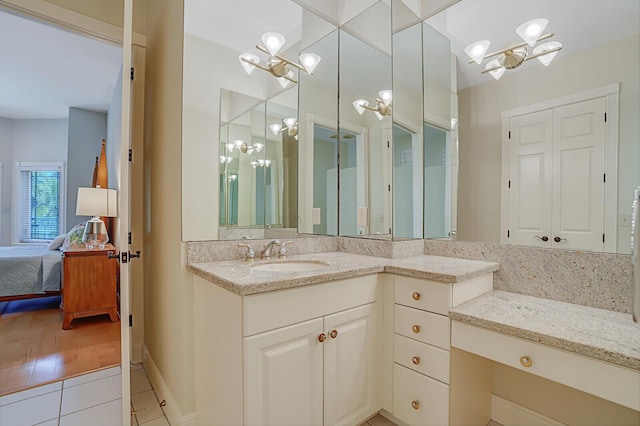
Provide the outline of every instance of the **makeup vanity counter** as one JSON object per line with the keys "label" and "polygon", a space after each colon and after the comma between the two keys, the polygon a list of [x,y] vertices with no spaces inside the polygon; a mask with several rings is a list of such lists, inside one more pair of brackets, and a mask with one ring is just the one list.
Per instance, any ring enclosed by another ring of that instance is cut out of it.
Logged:
{"label": "makeup vanity counter", "polygon": [[640,326],[632,321],[631,315],[622,313],[507,292],[494,290],[450,309],[449,316],[452,321],[451,346],[467,352],[586,392],[640,412]]}

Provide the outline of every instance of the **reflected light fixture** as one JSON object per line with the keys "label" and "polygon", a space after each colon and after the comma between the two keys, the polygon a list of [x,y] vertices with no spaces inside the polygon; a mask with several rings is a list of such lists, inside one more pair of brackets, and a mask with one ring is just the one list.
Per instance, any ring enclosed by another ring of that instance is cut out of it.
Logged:
{"label": "reflected light fixture", "polygon": [[[243,153],[249,154],[250,156],[254,152],[260,152],[265,145],[261,143],[254,143],[253,145],[249,145],[242,140],[236,140],[228,143],[227,142],[226,147],[229,152],[233,152],[234,150],[238,150]],[[223,162],[222,159],[224,157],[221,157],[221,162]]]}
{"label": "reflected light fixture", "polygon": [[227,156],[220,156],[220,163],[223,164],[230,164],[233,159],[233,157]]}
{"label": "reflected light fixture", "polygon": [[[485,66],[481,73],[489,73],[494,79],[499,80],[507,69],[514,69],[518,67],[528,60],[536,58],[547,67],[556,55],[558,51],[562,49],[562,43],[555,41],[547,42],[534,47],[539,41],[547,40],[556,34],[550,33],[542,36],[542,34],[548,23],[547,19],[540,18],[527,21],[517,27],[516,32],[521,38],[523,42],[511,46],[504,49],[487,54],[490,43],[487,39],[475,42],[467,46],[464,50],[466,54],[470,57],[469,64],[474,63],[481,64],[483,60],[492,58]],[[530,52],[529,48],[533,48]]]}
{"label": "reflected light fixture", "polygon": [[278,123],[270,124],[269,127],[275,136],[282,132],[287,131],[289,136],[293,137],[298,141],[298,124],[296,118],[284,118],[283,120],[284,126]]}
{"label": "reflected light fixture", "polygon": [[379,120],[381,120],[386,116],[390,116],[392,109],[392,90],[382,90],[378,93],[379,97],[376,100],[376,107],[369,107],[369,102],[364,99],[357,99],[352,103],[358,114],[362,115],[365,110],[369,110],[375,113]]}
{"label": "reflected light fixture", "polygon": [[320,56],[314,53],[304,53],[299,56],[300,63],[293,62],[278,54],[280,50],[286,41],[283,35],[276,32],[265,32],[261,38],[264,45],[256,45],[255,47],[262,52],[266,53],[270,56],[266,61],[266,65],[261,65],[259,56],[249,53],[244,53],[239,56],[240,61],[247,74],[251,74],[255,68],[259,68],[272,74],[284,89],[291,83],[297,83],[294,72],[288,65],[312,75],[317,66],[321,60]]}
{"label": "reflected light fixture", "polygon": [[266,168],[270,166],[271,162],[271,160],[266,159],[260,159],[253,161],[249,164],[255,169],[257,167]]}
{"label": "reflected light fixture", "polygon": [[77,203],[76,216],[93,216],[85,225],[82,241],[88,249],[104,249],[105,245],[109,240],[107,229],[105,224],[101,217],[113,217],[117,216],[117,191],[112,189],[97,188],[79,187],[77,195]]}

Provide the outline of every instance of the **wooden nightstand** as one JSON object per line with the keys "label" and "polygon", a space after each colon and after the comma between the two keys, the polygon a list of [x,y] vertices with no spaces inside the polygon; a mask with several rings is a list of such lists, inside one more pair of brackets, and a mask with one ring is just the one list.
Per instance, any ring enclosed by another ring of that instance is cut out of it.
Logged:
{"label": "wooden nightstand", "polygon": [[109,314],[110,319],[114,322],[118,320],[117,303],[117,278],[118,260],[109,258],[108,253],[116,251],[114,246],[107,244],[104,249],[68,248],[63,250],[62,257],[62,305],[64,317],[62,329],[70,329],[73,319],[78,318],[103,314]]}

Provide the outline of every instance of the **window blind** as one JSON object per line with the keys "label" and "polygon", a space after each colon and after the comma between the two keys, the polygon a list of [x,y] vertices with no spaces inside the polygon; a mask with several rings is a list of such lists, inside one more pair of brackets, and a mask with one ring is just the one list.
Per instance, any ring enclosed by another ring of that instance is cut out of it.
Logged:
{"label": "window blind", "polygon": [[60,172],[56,170],[21,170],[20,175],[20,199],[21,209],[19,233],[21,242],[26,242],[46,240],[53,240],[60,232],[60,205],[61,197]]}

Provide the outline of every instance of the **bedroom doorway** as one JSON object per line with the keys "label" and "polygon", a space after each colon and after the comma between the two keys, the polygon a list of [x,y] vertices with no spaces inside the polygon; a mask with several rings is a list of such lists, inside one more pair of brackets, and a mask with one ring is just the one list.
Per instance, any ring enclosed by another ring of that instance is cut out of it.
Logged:
{"label": "bedroom doorway", "polygon": [[[9,379],[15,387],[11,390],[0,389],[0,398],[19,389],[28,388],[120,364],[128,366],[129,362],[129,271],[128,264],[119,264],[119,304],[122,321],[111,322],[107,315],[74,319],[71,330],[62,330],[60,299],[40,298],[0,302],[0,343],[3,347],[2,356],[10,352],[19,355],[13,360],[0,359],[0,383],[7,384]],[[29,26],[40,25],[47,31],[58,31],[66,37],[95,43],[93,51],[117,48],[118,68],[112,82],[100,87],[107,102],[96,99],[83,100],[72,96],[57,100],[60,104],[90,112],[103,111],[107,107],[107,132],[109,164],[109,187],[118,191],[118,214],[109,230],[115,253],[128,253],[129,205],[130,92],[129,75],[132,39],[131,25],[132,0],[124,0],[124,30],[45,2],[24,4],[17,0],[0,0],[0,15],[23,20]],[[83,174],[68,154],[75,151],[70,145],[52,143],[52,134],[46,131],[46,124],[57,124],[56,131],[70,137],[74,130],[67,124],[53,121],[65,119],[51,116],[36,119],[48,121],[36,124],[34,129],[23,129],[27,121],[35,118],[7,116],[7,110],[0,103],[0,160],[4,165],[0,202],[0,245],[17,243],[14,230],[18,219],[11,217],[17,200],[9,195],[17,181],[10,168],[17,160],[16,155],[37,155],[56,154],[63,157],[68,184],[59,187],[60,215],[76,211],[75,196],[78,187],[91,187],[92,176],[73,187],[70,183],[71,168]],[[52,82],[57,76],[71,73],[63,68],[71,59],[38,44],[26,49],[14,49],[31,52],[32,56],[14,62],[7,60],[9,70],[22,77],[32,73],[16,71],[13,66],[25,61],[31,72],[42,68]],[[119,400],[117,408],[124,425],[130,421],[129,368],[123,368],[118,376]],[[31,33],[13,34],[1,39],[11,41],[0,46],[4,59],[10,57],[4,53],[32,37]],[[55,56],[53,66],[39,67],[34,61],[47,56]],[[2,139],[8,133],[21,135],[20,144],[8,144]],[[76,223],[64,216],[59,233],[64,234]],[[34,359],[30,356],[47,349],[47,343],[55,342],[50,354]],[[92,152],[88,162],[92,171],[95,157],[100,154],[99,149]],[[26,97],[9,91],[9,98],[25,101]],[[20,128],[20,132],[3,132],[8,125]],[[62,85],[54,83],[46,92],[54,92]],[[105,63],[92,58],[97,67],[106,67]],[[38,140],[49,143],[40,149],[35,144]],[[88,82],[79,76],[75,81],[80,85]],[[75,346],[75,355],[64,352]],[[50,370],[47,374],[41,373],[47,364]],[[40,324],[40,329],[28,326],[29,324]],[[8,280],[0,276],[0,286]],[[34,217],[41,211],[34,207]],[[85,69],[83,74],[92,75],[91,71]],[[46,161],[46,158],[37,158],[32,161]],[[65,42],[57,45],[76,46]],[[57,376],[46,375],[53,370]],[[89,91],[86,86],[79,91]],[[85,58],[91,57],[85,52]]]}

